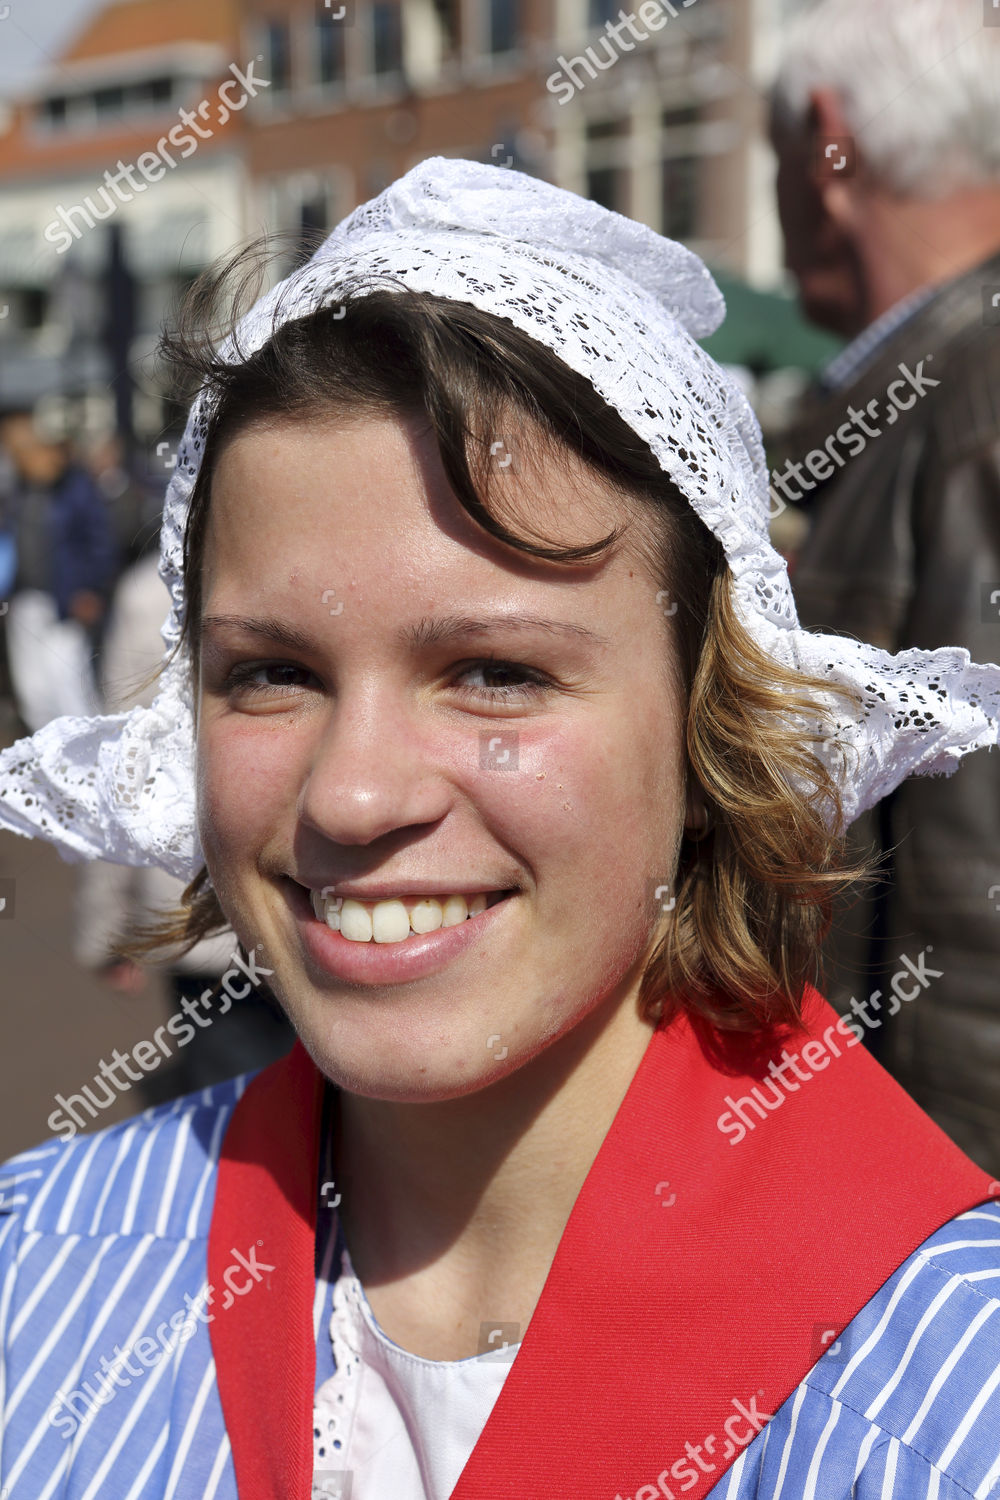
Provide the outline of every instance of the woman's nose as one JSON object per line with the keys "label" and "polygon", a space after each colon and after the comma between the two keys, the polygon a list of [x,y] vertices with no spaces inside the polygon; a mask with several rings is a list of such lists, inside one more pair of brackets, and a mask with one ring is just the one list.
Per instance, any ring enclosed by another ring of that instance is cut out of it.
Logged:
{"label": "woman's nose", "polygon": [[298,800],[299,821],[328,840],[343,844],[368,844],[395,830],[436,821],[448,808],[448,785],[425,729],[421,726],[416,713],[387,692],[366,690],[364,694],[340,696],[316,736]]}

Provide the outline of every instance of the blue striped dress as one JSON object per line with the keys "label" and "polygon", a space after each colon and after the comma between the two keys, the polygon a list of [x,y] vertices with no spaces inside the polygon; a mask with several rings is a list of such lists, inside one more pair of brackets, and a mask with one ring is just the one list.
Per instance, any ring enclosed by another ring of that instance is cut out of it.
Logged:
{"label": "blue striped dress", "polygon": [[[172,1102],[98,1134],[49,1142],[8,1162],[0,1178],[0,1323],[2,1327],[0,1493],[13,1500],[237,1500],[232,1456],[217,1391],[206,1300],[206,1249],[220,1144],[245,1078]],[[949,1221],[910,1256],[835,1342],[710,1493],[714,1500],[996,1500],[1000,1494],[1000,1210],[994,1203]],[[315,1311],[318,1385],[333,1366],[327,1331],[335,1237],[330,1233],[318,1247]],[[269,1262],[266,1229],[261,1238],[237,1247],[246,1296]],[[695,1482],[682,1474],[620,1500],[650,1500],[656,1493],[680,1495]]]}

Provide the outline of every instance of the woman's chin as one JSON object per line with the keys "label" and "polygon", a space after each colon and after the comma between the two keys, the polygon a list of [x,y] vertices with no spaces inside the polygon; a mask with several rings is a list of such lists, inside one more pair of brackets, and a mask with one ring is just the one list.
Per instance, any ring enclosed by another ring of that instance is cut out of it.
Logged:
{"label": "woman's chin", "polygon": [[321,1033],[300,1032],[301,1040],[322,1073],[338,1088],[361,1097],[401,1103],[432,1103],[455,1099],[484,1090],[514,1070],[508,1055],[499,1060],[482,1049],[482,1037],[478,1038],[479,1049],[474,1056],[472,1047],[457,1040],[445,1050],[440,1043],[396,1042],[381,1035],[348,1042],[340,1035],[335,1039]]}

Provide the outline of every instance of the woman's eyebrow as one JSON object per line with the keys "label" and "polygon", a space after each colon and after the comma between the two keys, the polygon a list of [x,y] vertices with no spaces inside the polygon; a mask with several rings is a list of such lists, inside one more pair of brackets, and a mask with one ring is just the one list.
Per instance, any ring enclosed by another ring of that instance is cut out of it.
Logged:
{"label": "woman's eyebrow", "polygon": [[[451,643],[459,639],[486,634],[496,629],[535,630],[574,636],[592,645],[608,648],[612,644],[608,638],[581,624],[521,614],[517,615],[476,616],[453,614],[430,619],[426,617],[417,624],[402,626],[396,635],[402,643],[417,648]],[[234,629],[260,636],[294,651],[317,650],[317,640],[307,633],[271,617],[257,618],[226,614],[204,616],[201,623],[203,633],[215,629]]]}
{"label": "woman's eyebrow", "polygon": [[256,618],[230,614],[202,616],[201,627],[202,634],[214,630],[237,630],[260,636],[294,651],[313,651],[317,649],[317,641],[308,634],[271,617]]}
{"label": "woman's eyebrow", "polygon": [[575,636],[591,644],[607,648],[612,644],[608,638],[589,628],[574,622],[552,620],[523,614],[518,615],[474,616],[454,614],[431,619],[424,618],[418,625],[401,627],[399,638],[406,643],[417,647],[451,642],[460,638],[485,634],[497,629],[538,630]]}

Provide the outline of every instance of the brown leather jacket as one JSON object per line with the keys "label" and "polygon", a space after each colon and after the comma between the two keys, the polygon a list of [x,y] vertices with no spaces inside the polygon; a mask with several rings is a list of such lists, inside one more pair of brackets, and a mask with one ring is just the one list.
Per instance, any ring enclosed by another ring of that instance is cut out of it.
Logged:
{"label": "brown leather jacket", "polygon": [[[817,403],[784,446],[800,462],[814,449],[827,454],[805,470],[808,534],[793,564],[792,580],[803,625],[852,635],[891,650],[961,645],[979,662],[1000,662],[1000,297],[999,255],[940,289],[879,351],[849,387]],[[828,998],[843,1011],[881,989],[881,1009],[870,1007],[872,1043],[883,1064],[971,1157],[1000,1178],[1000,749],[967,755],[952,777],[914,776],[852,827],[851,845],[891,850],[891,885],[840,908],[826,951]],[[858,444],[864,429],[849,416],[852,407],[877,434]],[[924,971],[924,982],[914,980],[902,956]]]}

